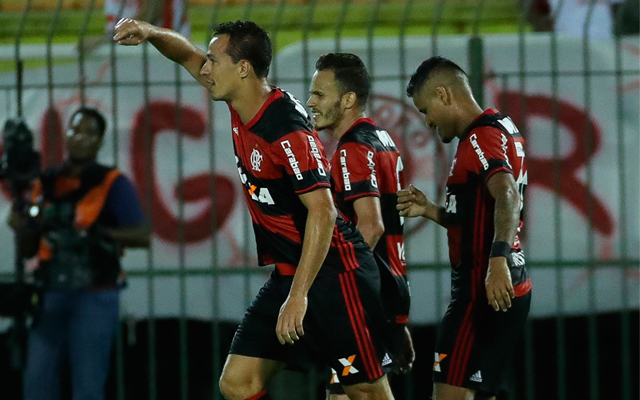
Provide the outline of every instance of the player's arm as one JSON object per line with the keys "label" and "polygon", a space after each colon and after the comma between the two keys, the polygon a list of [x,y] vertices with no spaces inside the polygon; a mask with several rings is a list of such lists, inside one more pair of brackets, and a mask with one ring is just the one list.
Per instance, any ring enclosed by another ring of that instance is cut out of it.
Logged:
{"label": "player's arm", "polygon": [[366,243],[369,244],[371,250],[373,250],[385,230],[382,215],[380,200],[377,196],[367,196],[356,199],[353,204],[357,219],[357,228],[361,233]]}
{"label": "player's arm", "polygon": [[308,210],[301,256],[287,300],[281,307],[276,330],[277,337],[281,344],[287,343],[292,344],[304,334],[303,321],[307,308],[307,294],[319,271],[325,259],[329,249],[337,215],[337,214],[329,188],[321,188],[299,195],[299,198]]}
{"label": "player's arm", "polygon": [[119,20],[115,27],[115,33],[113,40],[122,45],[138,45],[146,40],[153,45],[161,54],[173,61],[181,65],[202,85],[206,87],[206,82],[204,77],[200,75],[200,70],[207,60],[205,52],[195,46],[185,37],[177,32],[169,29],[158,27],[146,22],[127,18]]}
{"label": "player's arm", "polygon": [[494,237],[485,284],[487,291],[488,303],[497,311],[506,311],[511,305],[511,299],[515,296],[507,261],[512,243],[513,244],[519,223],[520,209],[520,195],[516,183],[512,174],[507,172],[497,172],[488,179],[487,184],[488,190],[495,200],[494,217],[494,224],[495,228]]}
{"label": "player's arm", "polygon": [[445,208],[427,199],[423,192],[422,192],[414,186],[410,184],[409,188],[403,189],[397,192],[398,200],[396,208],[399,212],[399,215],[403,217],[423,217],[431,220],[446,228],[446,215]]}

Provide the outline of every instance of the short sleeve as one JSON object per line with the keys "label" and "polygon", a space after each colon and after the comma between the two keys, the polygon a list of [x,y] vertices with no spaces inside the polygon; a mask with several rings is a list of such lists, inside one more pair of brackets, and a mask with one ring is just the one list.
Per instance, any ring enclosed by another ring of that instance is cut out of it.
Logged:
{"label": "short sleeve", "polygon": [[316,189],[322,187],[330,188],[330,179],[328,169],[327,171],[328,164],[325,156],[324,149],[317,135],[304,131],[298,131],[287,134],[271,144],[271,152],[274,162],[283,167],[288,179],[291,183],[296,194],[302,194]]}
{"label": "short sleeve", "polygon": [[514,143],[513,139],[507,134],[498,129],[489,127],[481,127],[476,129],[472,130],[467,139],[468,143],[468,156],[472,171],[482,176],[485,182],[494,174],[501,171],[513,174],[510,156]]}
{"label": "short sleeve", "polygon": [[338,148],[339,164],[335,167],[340,169],[340,175],[343,181],[344,193],[344,198],[347,202],[359,198],[369,196],[380,196],[376,174],[375,152],[373,148],[361,143],[350,142],[342,145]]}
{"label": "short sleeve", "polygon": [[103,212],[115,219],[116,225],[118,227],[134,226],[144,223],[145,219],[135,187],[127,177],[120,175],[114,182],[111,187],[104,205]]}

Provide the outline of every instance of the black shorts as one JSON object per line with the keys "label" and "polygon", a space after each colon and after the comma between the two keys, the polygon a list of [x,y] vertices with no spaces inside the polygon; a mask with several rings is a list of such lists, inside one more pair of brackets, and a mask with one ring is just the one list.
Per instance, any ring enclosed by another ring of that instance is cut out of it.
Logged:
{"label": "black shorts", "polygon": [[[395,275],[387,264],[380,258],[376,255],[376,260],[380,271],[382,290],[382,296],[387,317],[388,341],[387,346],[390,350],[391,354],[391,359],[395,360],[402,348],[405,328],[408,322],[411,301],[409,284],[406,276]],[[391,369],[394,373],[398,373],[397,366],[393,365]]]}
{"label": "black shorts", "polygon": [[521,337],[530,308],[531,291],[522,296],[512,299],[512,307],[506,312],[496,311],[485,302],[475,302],[460,300],[454,300],[450,303],[439,330],[436,346],[433,371],[434,381],[481,392],[488,395],[495,395],[506,385],[510,375],[512,359]]}
{"label": "black shorts", "polygon": [[374,260],[370,259],[354,270],[337,274],[325,274],[317,276],[308,294],[308,308],[303,322],[305,335],[293,345],[279,343],[275,331],[279,310],[288,295],[294,276],[283,276],[275,270],[248,309],[232,341],[230,353],[285,362],[290,369],[305,370],[317,364],[328,366],[333,370],[342,384],[348,385],[375,380],[385,375],[381,365],[387,354],[385,346],[384,315],[380,292],[380,275]]}
{"label": "black shorts", "polygon": [[[382,364],[384,372],[398,374],[399,370],[395,361],[402,350],[402,346],[410,308],[410,291],[408,281],[406,276],[402,276],[394,275],[389,266],[376,254],[375,257],[380,271],[382,294],[386,317],[386,346],[389,351],[383,358]],[[332,394],[345,394],[340,382],[334,371],[331,371],[331,376],[328,380],[327,390]]]}

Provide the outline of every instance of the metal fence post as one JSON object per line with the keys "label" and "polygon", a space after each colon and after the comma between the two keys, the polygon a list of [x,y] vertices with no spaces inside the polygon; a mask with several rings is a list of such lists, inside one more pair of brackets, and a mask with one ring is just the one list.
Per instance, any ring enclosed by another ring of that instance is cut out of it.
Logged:
{"label": "metal fence post", "polygon": [[484,106],[484,55],[483,40],[479,35],[474,35],[469,39],[468,46],[469,68],[468,70],[470,85],[475,98],[479,105],[482,107]]}

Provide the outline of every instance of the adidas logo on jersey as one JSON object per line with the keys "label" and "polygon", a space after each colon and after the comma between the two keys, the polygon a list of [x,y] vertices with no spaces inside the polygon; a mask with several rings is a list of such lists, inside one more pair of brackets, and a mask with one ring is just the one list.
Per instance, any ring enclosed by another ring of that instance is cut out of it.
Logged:
{"label": "adidas logo on jersey", "polygon": [[381,364],[383,366],[385,366],[392,363],[392,361],[388,354],[389,353],[385,353],[384,357]]}
{"label": "adidas logo on jersey", "polygon": [[469,378],[472,381],[481,383],[482,381],[481,371],[479,370]]}

